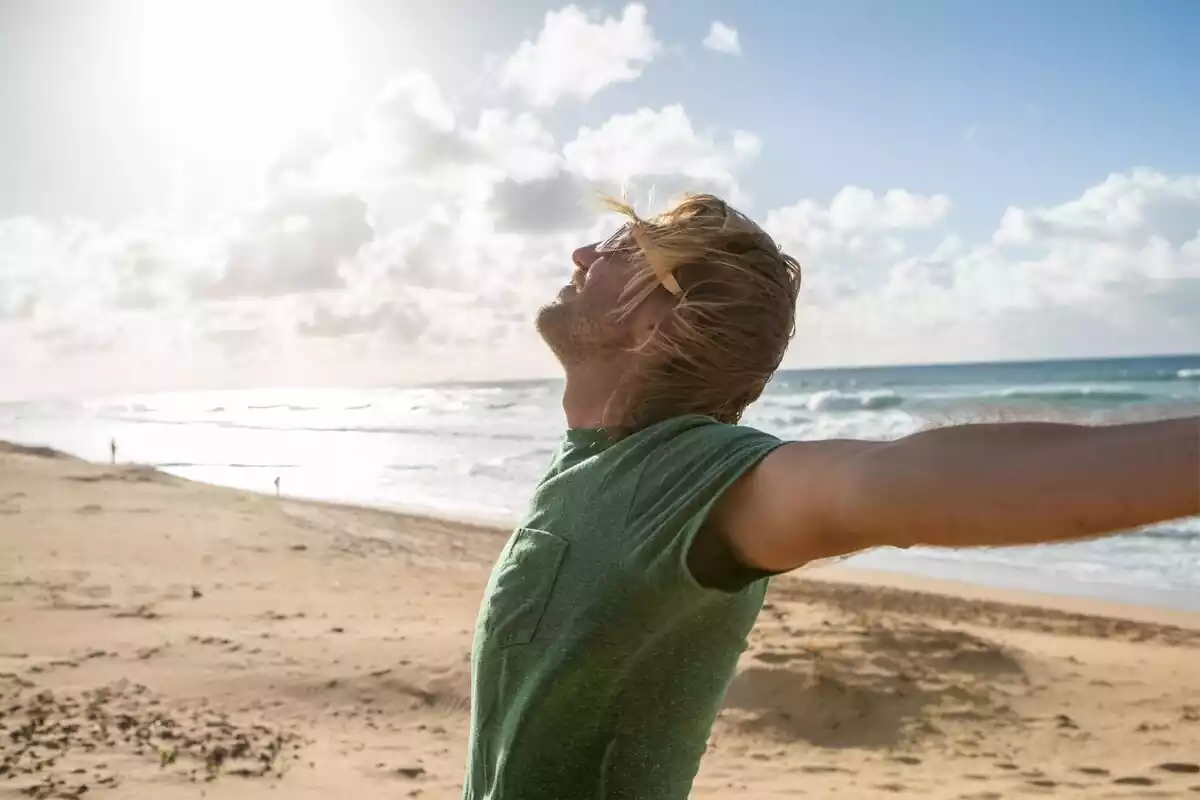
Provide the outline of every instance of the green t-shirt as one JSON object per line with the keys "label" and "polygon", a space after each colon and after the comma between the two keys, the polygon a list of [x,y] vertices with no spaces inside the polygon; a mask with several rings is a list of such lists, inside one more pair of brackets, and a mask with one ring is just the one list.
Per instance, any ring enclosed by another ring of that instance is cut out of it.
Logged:
{"label": "green t-shirt", "polygon": [[779,439],[747,427],[722,424],[703,416],[671,419],[614,442],[597,430],[571,429],[534,493],[529,511],[508,542],[491,575],[477,621],[472,660],[472,717],[464,800],[667,800],[687,797],[725,691],[763,601],[767,580],[756,576],[733,592],[705,588],[690,574],[687,551],[720,494],[780,443]]}

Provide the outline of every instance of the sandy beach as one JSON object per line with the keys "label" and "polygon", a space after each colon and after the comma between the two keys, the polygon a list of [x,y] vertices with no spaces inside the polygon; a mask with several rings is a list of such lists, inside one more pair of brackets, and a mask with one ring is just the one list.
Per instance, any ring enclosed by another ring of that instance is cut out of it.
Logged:
{"label": "sandy beach", "polygon": [[[49,451],[0,445],[0,797],[208,798],[459,797],[465,757],[471,632],[488,570],[507,532],[368,509],[258,495],[190,482],[145,468],[90,464]],[[1200,615],[1027,595],[829,568],[777,579],[729,692],[694,791],[694,797],[911,797],[983,800],[1042,795],[1073,797],[1200,797]]]}

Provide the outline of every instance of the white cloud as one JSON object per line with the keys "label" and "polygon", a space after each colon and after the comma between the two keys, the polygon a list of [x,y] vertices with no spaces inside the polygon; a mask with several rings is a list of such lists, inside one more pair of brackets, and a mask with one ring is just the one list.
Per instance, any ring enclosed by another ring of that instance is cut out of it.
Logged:
{"label": "white cloud", "polygon": [[739,130],[734,132],[733,145],[734,152],[739,156],[746,159],[755,158],[761,153],[762,147],[762,142],[761,138],[754,134],[746,131]]}
{"label": "white cloud", "polygon": [[19,217],[0,221],[0,322],[7,320],[24,320],[32,318],[37,306],[39,286],[37,281],[39,268],[52,268],[52,260],[46,257],[55,247],[54,236],[48,227],[31,218]]}
{"label": "white cloud", "polygon": [[905,256],[908,246],[904,233],[931,228],[945,220],[951,203],[945,195],[923,195],[895,189],[879,194],[864,188],[849,186],[839,191],[826,206],[810,199],[770,211],[763,220],[763,226],[785,250],[799,259],[804,266],[806,277],[804,295],[821,300],[857,294],[877,281],[872,272]]}
{"label": "white cloud", "polygon": [[426,73],[414,70],[396,77],[387,85],[377,100],[371,112],[374,122],[385,127],[398,125],[402,128],[409,128],[415,121],[419,121],[428,129],[448,132],[455,127],[455,115],[449,103],[434,80]]}
{"label": "white cloud", "polygon": [[608,86],[635,80],[663,48],[647,21],[646,7],[640,4],[628,4],[619,18],[594,19],[575,5],[547,13],[543,26],[536,39],[524,41],[502,66],[501,85],[519,91],[536,107],[549,107],[566,98],[586,100]]}
{"label": "white cloud", "polygon": [[1022,245],[1044,240],[1062,243],[1074,241],[1109,241],[1130,245],[1145,244],[1157,236],[1176,248],[1200,234],[1200,176],[1171,177],[1148,169],[1136,169],[1129,172],[1110,175],[1105,181],[1086,190],[1079,199],[1053,207],[1028,210],[1008,208],[993,239],[999,245]]}
{"label": "white cloud", "polygon": [[487,158],[488,154],[480,150],[480,144],[463,125],[453,106],[434,79],[426,73],[411,70],[391,79],[370,105],[360,129],[343,140],[323,146],[301,143],[298,155],[287,153],[268,175],[286,174],[289,179],[282,188],[337,194],[357,194],[374,206],[381,193],[397,194],[400,186],[419,190],[422,197],[428,197],[430,191],[451,183],[457,189],[463,170]]}
{"label": "white cloud", "polygon": [[705,47],[716,52],[731,55],[740,55],[742,51],[737,30],[719,21],[712,21],[709,31],[702,43]]}
{"label": "white cloud", "polygon": [[367,133],[370,144],[391,149],[395,162],[391,166],[416,171],[431,171],[443,166],[471,159],[473,154],[468,143],[458,130],[457,117],[435,81],[426,72],[410,71],[393,79],[376,100],[368,114]]}
{"label": "white cloud", "polygon": [[735,132],[731,141],[724,143],[711,133],[697,131],[681,105],[669,105],[657,111],[645,107],[631,113],[615,115],[598,128],[581,128],[575,138],[563,150],[568,168],[586,179],[631,185],[644,192],[654,185],[656,198],[665,200],[684,191],[712,191],[730,196],[736,203],[741,197],[735,170],[758,155],[762,145],[757,137],[744,131]]}
{"label": "white cloud", "polygon": [[528,180],[551,177],[561,167],[562,159],[552,135],[538,118],[528,113],[514,114],[506,110],[492,109],[483,111],[476,126],[466,134],[491,169],[493,176],[521,180]]}
{"label": "white cloud", "polygon": [[273,199],[262,211],[246,221],[244,229],[228,242],[227,256],[220,277],[199,289],[204,295],[214,298],[285,295],[340,287],[345,284],[339,268],[372,238],[374,234],[367,220],[367,206],[360,198],[349,195],[291,194]]}
{"label": "white cloud", "polygon": [[943,230],[949,205],[947,198],[892,191],[881,195],[848,186],[827,205],[805,200],[767,215],[766,226],[787,250],[801,259],[805,273],[797,350],[828,347],[843,359],[872,361],[1007,358],[1041,355],[1099,355],[1116,352],[1176,351],[1200,345],[1200,176],[1169,176],[1146,169],[1114,175],[1068,202],[1040,209],[1009,208],[989,241],[971,246]]}
{"label": "white cloud", "polygon": [[419,304],[411,300],[393,300],[366,307],[352,307],[340,309],[335,305],[321,304],[314,306],[310,318],[300,321],[297,331],[304,337],[335,339],[362,334],[383,334],[394,343],[411,343],[418,340],[429,324],[429,318]]}
{"label": "white cloud", "polygon": [[829,208],[829,221],[835,229],[845,230],[862,229],[875,230],[921,228],[927,227],[943,219],[950,208],[949,198],[942,194],[928,195],[913,194],[902,189],[891,189],[879,197],[869,190],[851,186],[839,190]]}
{"label": "white cloud", "polygon": [[146,217],[109,229],[89,221],[70,219],[49,223],[27,218],[0,219],[0,321],[6,316],[52,324],[78,324],[110,309],[154,309],[187,301],[193,282],[201,278],[203,269],[218,253],[215,237],[184,231],[155,217]]}
{"label": "white cloud", "polygon": [[596,208],[588,203],[600,187],[570,172],[562,171],[551,177],[529,181],[506,180],[495,185],[493,192],[492,207],[497,216],[497,226],[503,230],[524,234],[536,234],[583,228],[595,217]]}

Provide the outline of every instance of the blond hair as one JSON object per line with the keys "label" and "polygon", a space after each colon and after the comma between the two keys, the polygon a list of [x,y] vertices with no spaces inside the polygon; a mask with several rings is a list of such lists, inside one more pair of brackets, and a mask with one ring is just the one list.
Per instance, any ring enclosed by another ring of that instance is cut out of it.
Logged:
{"label": "blond hair", "polygon": [[677,297],[672,312],[651,337],[635,349],[643,366],[631,373],[621,391],[620,428],[632,431],[674,416],[701,414],[732,424],[739,421],[746,407],[756,400],[778,368],[795,329],[796,302],[801,280],[801,265],[778,246],[764,230],[715,195],[688,195],[672,209],[643,221],[629,204],[614,198],[605,198],[605,205],[628,218],[636,245],[628,253],[639,268],[625,291],[616,314],[622,319],[664,286]]}

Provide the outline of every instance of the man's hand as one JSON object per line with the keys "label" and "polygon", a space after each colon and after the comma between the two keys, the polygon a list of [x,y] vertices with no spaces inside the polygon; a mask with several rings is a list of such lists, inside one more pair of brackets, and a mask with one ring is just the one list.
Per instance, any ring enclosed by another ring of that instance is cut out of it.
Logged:
{"label": "man's hand", "polygon": [[1200,416],[1182,419],[1098,427],[1065,424],[1023,423],[964,425],[921,432],[892,442],[834,441],[798,442],[781,446],[725,493],[710,517],[711,532],[724,538],[743,565],[779,573],[818,559],[847,554],[872,547],[925,545],[955,547],[1016,545],[1095,537],[1173,518],[1200,514]]}

